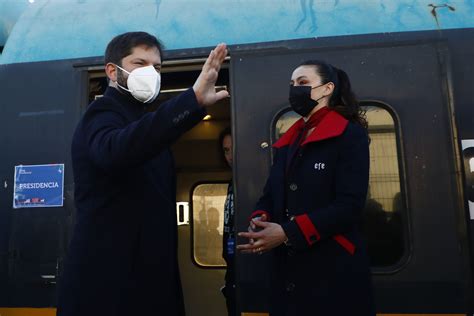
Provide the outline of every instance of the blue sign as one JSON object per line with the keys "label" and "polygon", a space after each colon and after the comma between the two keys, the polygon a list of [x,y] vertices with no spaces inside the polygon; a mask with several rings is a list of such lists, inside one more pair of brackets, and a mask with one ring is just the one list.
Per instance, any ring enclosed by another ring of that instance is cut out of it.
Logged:
{"label": "blue sign", "polygon": [[25,165],[15,166],[15,176],[14,189],[13,208],[52,207],[59,207],[63,206],[64,178],[64,164],[52,164],[50,165]]}

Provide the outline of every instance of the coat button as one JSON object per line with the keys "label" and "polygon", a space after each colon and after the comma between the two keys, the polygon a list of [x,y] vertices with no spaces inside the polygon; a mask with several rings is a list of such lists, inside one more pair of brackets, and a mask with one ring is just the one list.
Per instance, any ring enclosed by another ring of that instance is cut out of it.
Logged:
{"label": "coat button", "polygon": [[291,282],[287,284],[286,290],[287,292],[291,292],[294,291],[295,287],[295,284]]}
{"label": "coat button", "polygon": [[295,183],[291,183],[290,186],[289,185],[291,191],[296,191],[298,187],[297,186]]}

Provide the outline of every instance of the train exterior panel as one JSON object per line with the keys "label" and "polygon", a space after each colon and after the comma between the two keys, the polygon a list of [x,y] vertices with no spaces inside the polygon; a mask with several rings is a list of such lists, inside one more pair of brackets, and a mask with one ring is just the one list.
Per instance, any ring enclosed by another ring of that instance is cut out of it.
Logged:
{"label": "train exterior panel", "polygon": [[[271,146],[294,118],[287,101],[288,82],[292,69],[302,60],[320,58],[347,71],[356,92],[367,112],[371,137],[371,186],[363,224],[369,244],[378,315],[469,315],[474,313],[473,271],[474,167],[474,103],[471,75],[474,71],[474,2],[469,0],[438,3],[427,1],[342,0],[300,1],[139,1],[33,1],[15,2],[0,0],[0,10],[6,14],[0,19],[0,45],[3,49],[0,59],[1,156],[0,163],[0,315],[54,315],[57,285],[74,222],[73,183],[70,153],[70,143],[75,126],[90,101],[100,95],[106,83],[102,65],[102,55],[106,44],[115,34],[142,29],[158,36],[166,46],[162,93],[163,100],[192,85],[210,47],[223,40],[230,45],[230,56],[220,75],[218,86],[230,90],[231,98],[211,109],[212,119],[201,123],[183,137],[173,148],[177,163],[179,207],[179,256],[188,315],[223,315],[226,305],[218,289],[223,283],[225,268],[214,253],[206,257],[203,239],[209,241],[209,219],[205,213],[204,204],[219,208],[227,180],[234,180],[238,230],[246,230],[248,217],[263,187],[272,159]],[[64,164],[64,202],[62,207],[14,208],[15,165]],[[268,310],[268,257],[238,255],[237,260],[238,308],[241,315],[265,315]],[[234,171],[229,171],[218,157],[217,134],[228,125],[232,126],[234,145]]]}

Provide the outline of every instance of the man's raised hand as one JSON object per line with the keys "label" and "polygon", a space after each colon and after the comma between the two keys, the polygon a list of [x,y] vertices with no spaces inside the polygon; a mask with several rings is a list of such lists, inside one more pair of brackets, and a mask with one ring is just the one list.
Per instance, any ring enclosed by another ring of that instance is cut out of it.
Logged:
{"label": "man's raised hand", "polygon": [[225,58],[228,52],[225,44],[223,43],[217,45],[215,49],[211,51],[205,63],[199,76],[193,86],[194,91],[198,102],[201,106],[208,106],[213,104],[220,100],[229,96],[227,91],[223,90],[216,93],[215,88],[215,84],[218,77],[218,73]]}

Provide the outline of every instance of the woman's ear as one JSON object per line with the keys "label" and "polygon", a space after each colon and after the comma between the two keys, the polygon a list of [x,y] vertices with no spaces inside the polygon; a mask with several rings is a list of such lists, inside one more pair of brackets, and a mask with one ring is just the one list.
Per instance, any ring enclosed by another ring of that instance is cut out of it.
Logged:
{"label": "woman's ear", "polygon": [[117,80],[117,67],[115,64],[111,63],[107,63],[105,67],[105,71],[107,76],[111,81],[116,82]]}
{"label": "woman's ear", "polygon": [[330,95],[334,92],[335,86],[333,82],[328,82],[330,83],[327,83],[325,90],[325,94],[326,96]]}

